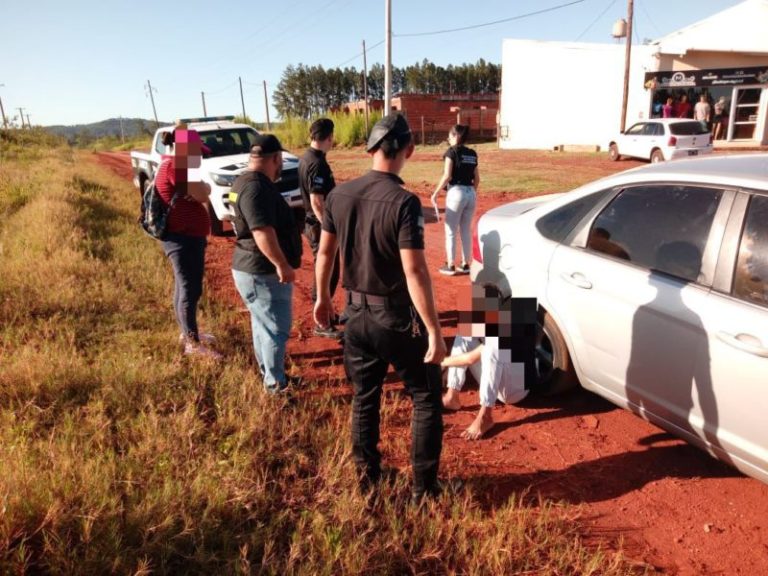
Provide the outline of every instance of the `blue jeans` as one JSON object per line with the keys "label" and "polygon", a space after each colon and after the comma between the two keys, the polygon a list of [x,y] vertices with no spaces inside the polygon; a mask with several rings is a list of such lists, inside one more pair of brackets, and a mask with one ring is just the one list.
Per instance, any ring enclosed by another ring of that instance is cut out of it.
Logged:
{"label": "blue jeans", "polygon": [[199,335],[196,315],[198,302],[202,294],[205,260],[206,238],[168,233],[162,243],[163,251],[172,264],[175,278],[173,301],[175,315],[182,333],[188,338],[198,341]]}
{"label": "blue jeans", "polygon": [[251,319],[254,350],[265,388],[270,392],[278,392],[286,388],[285,361],[286,346],[292,322],[292,300],[293,284],[280,284],[276,274],[257,275],[232,269],[235,285],[250,313]]}
{"label": "blue jeans", "polygon": [[471,239],[472,233],[471,226],[476,207],[476,195],[474,186],[457,185],[449,187],[446,197],[445,222],[446,246],[447,265],[454,265],[456,247],[456,232],[460,232],[462,246],[463,262],[469,264],[472,256]]}

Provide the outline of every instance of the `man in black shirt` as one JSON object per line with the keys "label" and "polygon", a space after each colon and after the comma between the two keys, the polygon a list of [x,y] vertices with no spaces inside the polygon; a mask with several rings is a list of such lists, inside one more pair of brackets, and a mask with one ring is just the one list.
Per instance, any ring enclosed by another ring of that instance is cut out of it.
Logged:
{"label": "man in black shirt", "polygon": [[402,115],[392,115],[375,124],[366,149],[373,157],[373,169],[365,175],[336,187],[326,201],[316,272],[318,295],[315,311],[315,321],[325,325],[334,311],[329,288],[333,258],[339,246],[344,267],[343,285],[348,291],[344,354],[345,369],[354,389],[352,427],[353,455],[365,485],[377,482],[381,475],[381,456],[378,448],[382,383],[390,363],[395,367],[413,401],[412,436],[412,458],[414,474],[413,496],[415,500],[438,493],[437,479],[442,442],[441,374],[439,365],[446,353],[436,312],[430,278],[424,253],[424,220],[419,199],[403,188],[403,182],[398,175],[414,150],[410,129]]}
{"label": "man in black shirt", "polygon": [[287,385],[284,363],[286,346],[292,321],[292,296],[295,271],[301,264],[301,238],[295,223],[292,211],[274,184],[281,174],[283,147],[274,135],[258,135],[251,149],[248,170],[234,182],[230,198],[235,213],[234,226],[237,240],[233,256],[232,271],[236,287],[251,314],[254,350],[265,388],[270,392],[283,392]]}
{"label": "man in black shirt", "polygon": [[[320,118],[310,125],[311,146],[299,160],[299,182],[306,215],[304,227],[304,234],[311,248],[316,264],[325,202],[326,197],[336,185],[331,169],[326,159],[326,155],[333,145],[334,122],[327,118]],[[326,326],[315,325],[314,335],[339,339],[342,333],[334,328],[333,318],[330,325]],[[337,253],[335,258],[330,283],[330,292],[333,297],[339,278],[339,259]],[[314,303],[317,299],[316,282],[313,275],[312,298]]]}

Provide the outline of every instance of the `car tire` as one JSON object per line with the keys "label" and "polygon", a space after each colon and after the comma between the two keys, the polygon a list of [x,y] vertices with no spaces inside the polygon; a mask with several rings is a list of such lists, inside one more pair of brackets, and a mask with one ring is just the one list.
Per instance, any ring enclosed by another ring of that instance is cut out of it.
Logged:
{"label": "car tire", "polygon": [[609,159],[612,161],[617,161],[621,159],[621,156],[619,152],[618,147],[615,143],[611,143],[609,147]]}
{"label": "car tire", "polygon": [[208,209],[210,224],[211,236],[223,236],[224,234],[223,223],[217,216],[209,201],[208,205]]}
{"label": "car tire", "polygon": [[536,351],[537,386],[540,392],[545,395],[556,395],[572,389],[578,386],[578,379],[564,338],[554,319],[545,311],[539,323],[539,334],[537,338]]}
{"label": "car tire", "polygon": [[662,152],[658,149],[654,149],[651,153],[650,158],[650,162],[653,163],[657,163],[662,162],[665,160]]}

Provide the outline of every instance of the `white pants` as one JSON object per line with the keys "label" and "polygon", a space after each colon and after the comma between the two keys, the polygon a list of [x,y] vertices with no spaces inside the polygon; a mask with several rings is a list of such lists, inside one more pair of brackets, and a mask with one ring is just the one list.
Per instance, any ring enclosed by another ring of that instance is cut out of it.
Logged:
{"label": "white pants", "polygon": [[[507,404],[514,404],[524,399],[528,392],[524,385],[524,364],[507,362],[499,360],[498,338],[492,337],[486,337],[480,360],[467,367],[448,367],[447,387],[460,392],[465,382],[468,369],[479,384],[480,405],[488,408],[493,407],[497,400]],[[481,344],[480,339],[456,335],[451,352],[451,356],[462,354],[475,349]]]}
{"label": "white pants", "polygon": [[446,197],[445,222],[446,248],[447,264],[454,265],[456,249],[456,234],[458,229],[461,237],[463,262],[469,264],[472,256],[471,238],[472,232],[471,227],[476,205],[476,195],[474,186],[455,185],[448,189]]}

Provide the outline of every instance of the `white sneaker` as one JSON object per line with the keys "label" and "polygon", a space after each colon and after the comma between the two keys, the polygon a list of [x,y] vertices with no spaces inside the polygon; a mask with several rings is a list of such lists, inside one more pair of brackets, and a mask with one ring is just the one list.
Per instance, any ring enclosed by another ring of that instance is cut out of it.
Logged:
{"label": "white sneaker", "polygon": [[[209,333],[199,333],[198,337],[201,343],[208,343],[210,344],[216,342],[216,337]],[[185,340],[185,336],[182,332],[179,336],[179,344],[184,344]]]}
{"label": "white sneaker", "polygon": [[211,348],[201,343],[187,342],[184,347],[184,355],[192,355],[207,358],[216,361],[222,360],[223,356]]}

